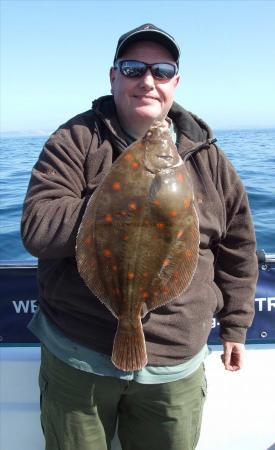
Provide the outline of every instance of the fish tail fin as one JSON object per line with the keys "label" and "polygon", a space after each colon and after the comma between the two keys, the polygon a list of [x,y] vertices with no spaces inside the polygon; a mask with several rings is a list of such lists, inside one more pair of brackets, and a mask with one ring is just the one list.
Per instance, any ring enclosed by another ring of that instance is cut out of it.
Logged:
{"label": "fish tail fin", "polygon": [[116,367],[122,370],[127,371],[132,371],[142,369],[147,363],[147,355],[146,351],[144,335],[142,327],[141,320],[139,319],[129,331],[129,326],[126,330],[125,324],[123,321],[119,321],[118,326],[114,340],[112,356],[112,361]]}

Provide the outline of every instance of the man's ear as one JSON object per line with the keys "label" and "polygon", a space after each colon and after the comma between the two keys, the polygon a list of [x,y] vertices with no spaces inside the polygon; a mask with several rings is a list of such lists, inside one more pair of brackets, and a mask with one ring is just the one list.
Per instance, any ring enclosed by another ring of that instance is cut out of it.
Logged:
{"label": "man's ear", "polygon": [[111,85],[112,87],[116,74],[116,72],[113,67],[111,67],[109,72],[109,76]]}
{"label": "man's ear", "polygon": [[175,82],[174,87],[176,88],[178,85],[180,80],[180,76],[178,73],[174,78],[174,84]]}

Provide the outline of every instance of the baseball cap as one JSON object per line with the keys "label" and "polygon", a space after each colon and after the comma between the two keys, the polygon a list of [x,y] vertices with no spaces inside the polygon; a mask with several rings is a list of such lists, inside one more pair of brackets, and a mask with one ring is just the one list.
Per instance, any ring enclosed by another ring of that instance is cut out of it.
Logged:
{"label": "baseball cap", "polygon": [[140,26],[124,34],[119,38],[114,58],[114,62],[120,57],[129,45],[135,42],[143,41],[147,40],[156,42],[160,44],[166,48],[171,53],[174,58],[177,65],[179,64],[180,50],[178,45],[175,40],[171,35],[152,24],[148,23]]}

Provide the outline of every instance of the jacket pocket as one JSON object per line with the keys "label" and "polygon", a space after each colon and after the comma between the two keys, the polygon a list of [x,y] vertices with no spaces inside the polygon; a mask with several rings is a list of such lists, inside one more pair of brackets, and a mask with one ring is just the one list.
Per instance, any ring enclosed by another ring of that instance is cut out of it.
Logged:
{"label": "jacket pocket", "polygon": [[217,285],[214,281],[209,281],[208,284],[215,296],[216,302],[216,307],[214,311],[213,310],[214,314],[216,314],[222,309],[224,305],[223,296],[221,291]]}

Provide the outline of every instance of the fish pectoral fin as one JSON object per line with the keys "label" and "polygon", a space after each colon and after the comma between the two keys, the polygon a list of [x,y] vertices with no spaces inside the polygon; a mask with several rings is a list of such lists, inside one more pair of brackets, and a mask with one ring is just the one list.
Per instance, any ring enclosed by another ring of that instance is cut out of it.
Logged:
{"label": "fish pectoral fin", "polygon": [[161,188],[162,184],[162,180],[160,176],[158,175],[156,175],[152,181],[150,188],[148,198],[149,196],[150,201],[156,200],[155,199]]}
{"label": "fish pectoral fin", "polygon": [[136,322],[133,324],[124,320],[119,320],[113,346],[112,359],[113,364],[118,368],[124,371],[133,371],[142,369],[147,363],[147,356],[144,335],[140,318],[137,318]]}

